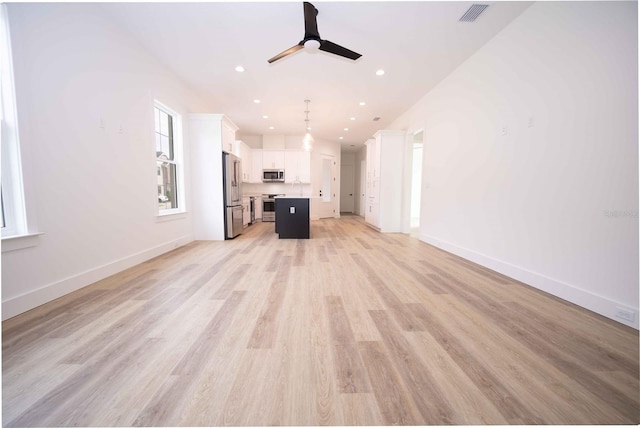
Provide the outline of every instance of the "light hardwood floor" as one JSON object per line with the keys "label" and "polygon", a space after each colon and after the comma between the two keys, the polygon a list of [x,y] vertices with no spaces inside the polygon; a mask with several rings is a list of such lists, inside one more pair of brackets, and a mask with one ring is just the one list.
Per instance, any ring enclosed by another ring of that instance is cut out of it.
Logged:
{"label": "light hardwood floor", "polygon": [[377,233],[354,216],[312,222],[312,240],[278,240],[272,223],[258,223],[231,242],[195,242],[106,279],[3,323],[3,426],[167,426],[257,425],[632,424],[640,423],[638,332],[404,235]]}

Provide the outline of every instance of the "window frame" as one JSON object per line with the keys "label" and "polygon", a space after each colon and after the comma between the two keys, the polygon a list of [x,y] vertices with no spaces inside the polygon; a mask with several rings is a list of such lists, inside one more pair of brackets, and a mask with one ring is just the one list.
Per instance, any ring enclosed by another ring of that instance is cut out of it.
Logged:
{"label": "window frame", "polygon": [[0,133],[2,156],[1,168],[2,168],[0,187],[2,194],[2,220],[1,235],[2,239],[18,237],[28,235],[24,194],[24,187],[22,177],[22,168],[18,128],[16,101],[8,18],[6,4],[1,5],[0,64]]}
{"label": "window frame", "polygon": [[[184,169],[184,158],[182,124],[182,116],[173,109],[158,100],[154,100],[153,105],[153,145],[155,165],[154,169],[155,185],[155,204],[158,219],[166,219],[170,216],[174,216],[178,214],[182,214],[186,212],[185,202]],[[165,209],[161,208],[158,199],[158,166],[161,162],[170,164],[175,166],[175,178],[174,189],[177,194],[175,198],[176,207]],[[156,138],[158,134],[158,130],[156,127],[156,108],[170,117],[170,151],[169,155],[170,159],[163,157],[157,149]]]}

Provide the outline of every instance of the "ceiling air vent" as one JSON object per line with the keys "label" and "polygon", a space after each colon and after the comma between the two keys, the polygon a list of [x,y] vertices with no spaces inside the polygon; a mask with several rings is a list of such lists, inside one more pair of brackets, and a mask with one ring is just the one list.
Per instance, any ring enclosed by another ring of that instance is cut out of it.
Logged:
{"label": "ceiling air vent", "polygon": [[462,16],[459,20],[461,22],[474,22],[478,17],[489,5],[483,4],[473,4]]}

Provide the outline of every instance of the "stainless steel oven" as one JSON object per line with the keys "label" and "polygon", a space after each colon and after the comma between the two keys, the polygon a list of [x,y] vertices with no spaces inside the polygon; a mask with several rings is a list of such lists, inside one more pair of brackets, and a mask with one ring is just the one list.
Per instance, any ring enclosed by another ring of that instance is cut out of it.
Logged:
{"label": "stainless steel oven", "polygon": [[262,194],[263,207],[262,222],[275,222],[275,196],[284,196],[280,194]]}

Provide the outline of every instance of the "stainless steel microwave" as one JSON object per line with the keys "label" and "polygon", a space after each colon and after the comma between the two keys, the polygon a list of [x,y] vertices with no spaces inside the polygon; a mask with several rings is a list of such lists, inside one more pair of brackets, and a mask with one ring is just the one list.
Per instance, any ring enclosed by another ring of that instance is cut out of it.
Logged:
{"label": "stainless steel microwave", "polygon": [[284,170],[280,169],[264,169],[263,172],[262,181],[265,182],[284,182],[285,180]]}

